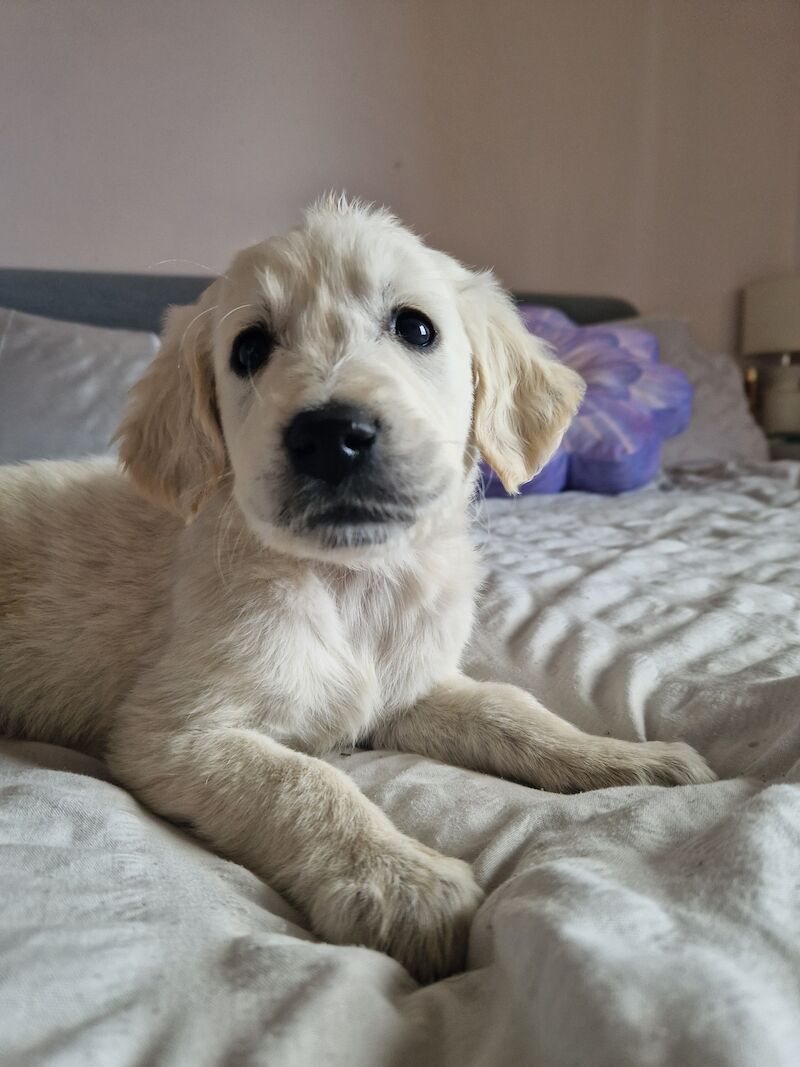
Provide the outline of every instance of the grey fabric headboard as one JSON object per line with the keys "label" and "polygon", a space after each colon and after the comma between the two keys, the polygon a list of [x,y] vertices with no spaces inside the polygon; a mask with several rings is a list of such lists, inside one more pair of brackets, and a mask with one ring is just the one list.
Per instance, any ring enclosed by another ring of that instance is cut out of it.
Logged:
{"label": "grey fabric headboard", "polygon": [[[191,304],[211,281],[210,277],[167,275],[111,273],[0,268],[0,306],[56,319],[114,328],[159,331],[165,308],[171,304]],[[552,293],[516,293],[517,300],[559,308],[580,326],[636,316],[638,310],[627,301],[615,297],[571,295]]]}

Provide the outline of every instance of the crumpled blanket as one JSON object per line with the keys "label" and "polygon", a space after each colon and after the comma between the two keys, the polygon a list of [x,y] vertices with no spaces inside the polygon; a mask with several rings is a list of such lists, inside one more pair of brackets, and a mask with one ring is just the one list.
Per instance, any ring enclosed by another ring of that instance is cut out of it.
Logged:
{"label": "crumpled blanket", "polygon": [[331,756],[405,832],[472,863],[488,895],[474,923],[468,972],[428,987],[418,987],[394,961],[365,948],[322,945],[305,930],[302,918],[271,888],[148,812],[111,781],[101,763],[50,745],[0,742],[0,1061],[3,1067],[153,1065],[450,1065],[798,1067],[800,1053],[800,465],[785,463],[670,475],[657,486],[620,499],[572,495],[485,504],[475,522],[488,566],[480,619],[466,665],[471,674],[520,683],[583,728],[620,737],[688,740],[704,753],[723,780],[679,789],[631,786],[572,796],[552,795],[406,754],[358,751]]}

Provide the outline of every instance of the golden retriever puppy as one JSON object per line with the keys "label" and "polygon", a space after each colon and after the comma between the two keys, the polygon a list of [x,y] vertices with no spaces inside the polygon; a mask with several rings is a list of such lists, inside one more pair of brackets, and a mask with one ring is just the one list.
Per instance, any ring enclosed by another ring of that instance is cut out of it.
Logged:
{"label": "golden retriever puppy", "polygon": [[317,757],[346,742],[402,749],[550,790],[580,790],[626,783],[679,784],[713,779],[703,759],[684,743],[632,743],[587,735],[546,710],[532,695],[510,685],[477,683],[458,670],[472,622],[478,567],[467,529],[478,454],[487,458],[511,491],[533,476],[552,454],[582,397],[582,382],[527,334],[496,281],[428,248],[386,212],[329,198],[311,209],[299,229],[244,250],[195,306],[169,312],[160,353],[134,391],[118,435],[122,467],[105,460],[25,464],[0,471],[0,732],[69,745],[102,755],[120,782],[161,816],[187,823],[219,852],[249,867],[301,907],[316,934],[333,942],[362,944],[390,953],[423,981],[463,967],[470,922],[482,896],[467,864],[437,853],[403,834],[340,772]]}

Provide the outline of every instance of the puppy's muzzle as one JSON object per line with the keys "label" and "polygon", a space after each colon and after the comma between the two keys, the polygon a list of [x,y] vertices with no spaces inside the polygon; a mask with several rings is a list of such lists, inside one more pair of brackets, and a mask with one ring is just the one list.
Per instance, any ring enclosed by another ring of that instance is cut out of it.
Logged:
{"label": "puppy's muzzle", "polygon": [[379,433],[378,421],[361,409],[344,405],[327,405],[320,408],[304,411],[295,416],[284,432],[284,445],[295,473],[322,482],[332,487],[338,486],[347,478],[365,472],[374,460]]}

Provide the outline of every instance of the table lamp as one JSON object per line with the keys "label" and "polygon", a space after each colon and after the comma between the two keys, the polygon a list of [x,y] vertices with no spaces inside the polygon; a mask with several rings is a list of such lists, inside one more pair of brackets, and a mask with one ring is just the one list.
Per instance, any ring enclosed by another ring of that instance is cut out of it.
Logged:
{"label": "table lamp", "polygon": [[757,378],[757,412],[766,434],[781,436],[800,436],[800,274],[753,283],[744,290],[741,351],[749,363],[747,378],[752,382]]}

